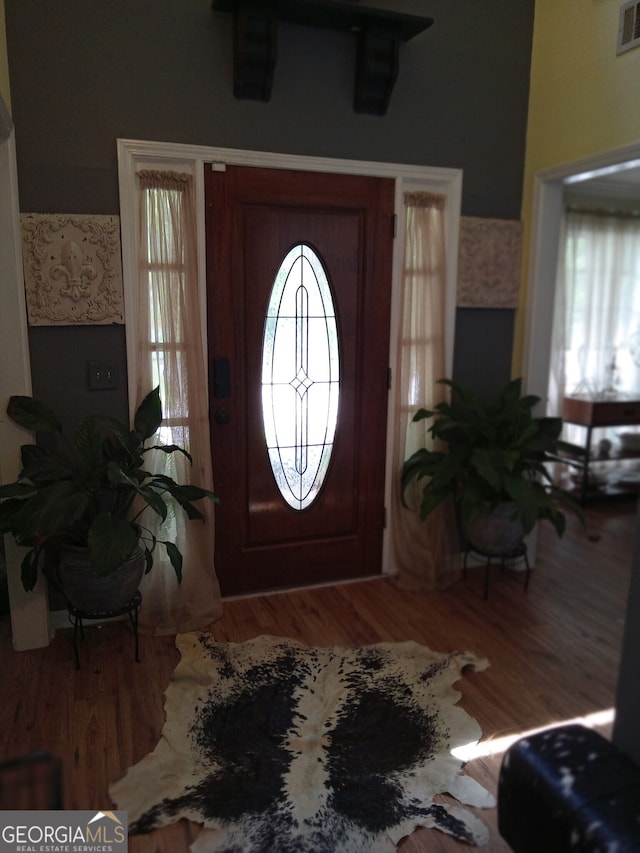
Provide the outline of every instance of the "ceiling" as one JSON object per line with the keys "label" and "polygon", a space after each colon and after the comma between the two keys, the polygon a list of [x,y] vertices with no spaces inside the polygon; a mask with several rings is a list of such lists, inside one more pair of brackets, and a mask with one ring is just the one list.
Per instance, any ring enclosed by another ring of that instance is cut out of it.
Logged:
{"label": "ceiling", "polygon": [[596,175],[583,181],[573,182],[575,181],[566,182],[570,185],[571,193],[585,193],[631,199],[640,201],[640,163],[630,168],[621,168],[616,171],[611,171],[604,175]]}

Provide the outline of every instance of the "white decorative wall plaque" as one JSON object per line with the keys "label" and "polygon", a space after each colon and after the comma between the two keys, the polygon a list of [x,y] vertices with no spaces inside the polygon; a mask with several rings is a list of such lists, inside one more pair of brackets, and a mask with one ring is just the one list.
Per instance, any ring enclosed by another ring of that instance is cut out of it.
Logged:
{"label": "white decorative wall plaque", "polygon": [[48,214],[30,214],[21,215],[26,299],[29,323],[33,326],[109,324],[124,324],[124,315],[119,216]]}
{"label": "white decorative wall plaque", "polygon": [[498,308],[517,308],[521,274],[522,232],[522,223],[518,221],[470,217],[462,217],[460,234],[457,303],[459,307]]}

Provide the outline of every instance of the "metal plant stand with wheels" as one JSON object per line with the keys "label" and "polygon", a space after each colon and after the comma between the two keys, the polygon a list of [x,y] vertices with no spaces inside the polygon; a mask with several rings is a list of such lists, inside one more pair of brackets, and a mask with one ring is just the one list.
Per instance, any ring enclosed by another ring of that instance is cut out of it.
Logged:
{"label": "metal plant stand with wheels", "polygon": [[527,547],[526,543],[522,542],[515,548],[505,552],[491,552],[479,549],[478,547],[467,545],[463,561],[463,577],[466,581],[467,575],[467,562],[470,554],[475,554],[485,559],[485,568],[484,599],[488,599],[489,589],[490,570],[495,560],[499,563],[503,572],[506,567],[506,562],[512,560],[523,558],[526,568],[524,590],[526,594],[528,588],[531,570],[528,558]]}
{"label": "metal plant stand with wheels", "polygon": [[111,618],[127,614],[134,634],[135,652],[135,661],[140,663],[139,650],[139,640],[138,629],[139,615],[142,598],[141,592],[138,590],[128,602],[121,607],[114,610],[96,610],[90,611],[68,605],[69,620],[73,623],[73,647],[75,670],[80,669],[77,639],[79,629],[80,635],[84,639],[83,620],[99,620]]}

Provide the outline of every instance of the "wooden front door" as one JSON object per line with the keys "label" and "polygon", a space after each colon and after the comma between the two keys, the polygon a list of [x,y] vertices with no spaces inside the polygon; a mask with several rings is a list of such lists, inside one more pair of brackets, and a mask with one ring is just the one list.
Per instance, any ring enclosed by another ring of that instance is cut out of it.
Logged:
{"label": "wooden front door", "polygon": [[228,595],[365,576],[381,572],[383,517],[394,189],[393,180],[241,167],[206,169],[208,300],[211,436],[215,490],[222,500],[216,509],[216,569],[224,595]]}

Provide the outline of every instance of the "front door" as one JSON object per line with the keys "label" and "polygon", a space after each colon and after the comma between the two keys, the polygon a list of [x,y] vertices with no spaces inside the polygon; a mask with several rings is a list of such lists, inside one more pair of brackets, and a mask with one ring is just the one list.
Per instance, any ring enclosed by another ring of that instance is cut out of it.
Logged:
{"label": "front door", "polygon": [[222,500],[216,509],[216,570],[225,595],[361,577],[380,573],[384,519],[384,490],[394,183],[386,179],[240,167],[206,168],[207,245],[211,436],[215,490]]}

